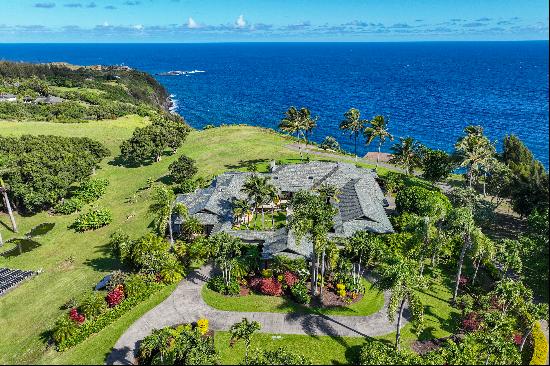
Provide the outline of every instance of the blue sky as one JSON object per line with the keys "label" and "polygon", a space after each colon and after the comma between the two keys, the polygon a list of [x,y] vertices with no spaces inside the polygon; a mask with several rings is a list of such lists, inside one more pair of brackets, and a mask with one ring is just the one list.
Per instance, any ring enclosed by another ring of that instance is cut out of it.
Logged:
{"label": "blue sky", "polygon": [[453,40],[533,40],[548,39],[548,1],[544,0],[400,0],[349,0],[343,1],[321,0],[0,0],[0,42],[222,42],[245,41],[408,41]]}

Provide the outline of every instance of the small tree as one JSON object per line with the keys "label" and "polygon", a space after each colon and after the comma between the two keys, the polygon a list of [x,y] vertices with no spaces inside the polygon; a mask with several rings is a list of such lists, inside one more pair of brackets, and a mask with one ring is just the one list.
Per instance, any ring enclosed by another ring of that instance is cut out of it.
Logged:
{"label": "small tree", "polygon": [[380,272],[381,278],[378,284],[383,290],[389,290],[391,293],[390,301],[388,307],[388,317],[393,323],[397,312],[397,324],[395,346],[396,350],[400,350],[401,325],[405,304],[408,302],[412,321],[418,326],[422,326],[424,310],[421,300],[418,295],[417,290],[424,288],[424,280],[419,276],[418,263],[412,260],[399,257],[389,264],[382,266]]}
{"label": "small tree", "polygon": [[245,344],[245,356],[244,363],[248,365],[248,354],[251,342],[251,338],[253,334],[257,331],[261,329],[261,324],[255,321],[250,321],[246,318],[243,318],[242,321],[234,324],[230,327],[230,331],[231,335],[230,344],[232,346],[240,340],[243,340]]}
{"label": "small tree", "polygon": [[428,180],[433,183],[445,180],[452,172],[454,169],[454,165],[452,160],[450,156],[445,151],[428,149],[426,148],[423,154],[421,165],[422,171],[423,171],[422,176],[424,179]]}
{"label": "small tree", "polygon": [[243,244],[239,238],[234,237],[227,233],[223,232],[219,232],[209,238],[209,242],[211,247],[212,253],[214,260],[222,272],[222,277],[226,286],[230,285],[233,262],[233,259],[240,255]]}
{"label": "small tree", "polygon": [[170,164],[169,169],[171,175],[175,181],[180,183],[184,181],[192,178],[198,171],[198,169],[194,160],[182,154],[177,160]]}
{"label": "small tree", "polygon": [[152,203],[149,208],[149,212],[154,218],[154,226],[159,235],[165,235],[167,226],[169,231],[170,244],[173,246],[174,242],[172,226],[172,214],[176,213],[187,218],[187,209],[183,204],[175,202],[175,196],[172,190],[162,186],[156,186],[153,191],[152,196]]}

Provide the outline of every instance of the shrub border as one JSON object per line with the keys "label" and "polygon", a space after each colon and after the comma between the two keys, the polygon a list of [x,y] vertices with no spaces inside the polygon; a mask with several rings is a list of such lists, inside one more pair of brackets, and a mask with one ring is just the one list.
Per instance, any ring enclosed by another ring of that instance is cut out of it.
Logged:
{"label": "shrub border", "polygon": [[541,327],[540,322],[536,322],[533,328],[532,336],[534,345],[533,346],[533,355],[530,362],[530,365],[545,365],[549,350],[549,346],[545,335],[542,331]]}

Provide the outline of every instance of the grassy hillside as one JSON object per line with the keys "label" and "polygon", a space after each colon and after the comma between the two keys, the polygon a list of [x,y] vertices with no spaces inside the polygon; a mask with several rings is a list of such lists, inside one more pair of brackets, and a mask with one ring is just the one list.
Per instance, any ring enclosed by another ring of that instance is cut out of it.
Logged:
{"label": "grassy hillside", "polygon": [[[200,175],[211,176],[228,169],[244,168],[246,161],[278,159],[296,159],[299,155],[283,147],[289,142],[282,137],[253,127],[229,127],[192,132],[183,146],[176,155],[163,158],[161,162],[138,168],[127,168],[111,164],[118,151],[119,144],[130,135],[134,129],[148,122],[142,118],[133,116],[111,121],[91,122],[87,124],[62,124],[39,122],[0,122],[0,135],[51,134],[66,136],[87,136],[102,142],[111,150],[112,156],[103,161],[95,177],[109,179],[110,185],[107,192],[95,205],[108,208],[113,212],[114,222],[106,227],[92,232],[76,233],[66,227],[74,221],[76,215],[62,216],[51,216],[44,212],[30,217],[17,217],[20,233],[15,235],[8,230],[9,221],[7,215],[0,214],[0,229],[5,240],[15,237],[22,237],[35,226],[44,223],[54,223],[54,229],[36,240],[40,245],[33,250],[14,257],[0,257],[0,267],[39,270],[44,271],[0,299],[0,363],[14,363],[57,362],[56,353],[47,350],[44,335],[62,311],[59,307],[72,297],[78,297],[91,288],[106,274],[119,267],[117,261],[111,258],[105,247],[109,237],[119,227],[137,236],[147,232],[151,219],[146,213],[149,202],[149,191],[144,189],[148,179],[159,180],[167,173],[169,164],[182,152],[197,160]],[[92,354],[98,357],[89,362],[102,362],[104,355],[89,351],[96,349],[97,337],[93,337],[74,350],[69,351],[61,357],[68,360],[83,362]],[[107,336],[100,344],[108,350],[118,337],[104,331]],[[136,309],[137,313],[131,314],[112,325],[111,329],[122,323],[121,332],[130,324],[126,317],[139,316],[140,312]],[[83,358],[72,358],[71,353],[81,354]],[[149,307],[153,307],[156,299],[152,299]]]}

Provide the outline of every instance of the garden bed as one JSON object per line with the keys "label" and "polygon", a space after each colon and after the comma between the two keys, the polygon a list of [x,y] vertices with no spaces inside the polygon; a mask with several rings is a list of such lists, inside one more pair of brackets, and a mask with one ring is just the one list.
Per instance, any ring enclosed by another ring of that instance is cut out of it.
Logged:
{"label": "garden bed", "polygon": [[225,296],[210,289],[205,285],[202,289],[202,296],[207,305],[219,310],[245,312],[299,313],[358,316],[366,316],[374,313],[380,310],[384,303],[384,294],[374,287],[369,281],[363,280],[365,287],[365,293],[349,304],[344,303],[343,299],[334,299],[337,295],[330,291],[325,291],[323,306],[317,306],[314,300],[311,305],[299,304],[285,296],[270,296],[258,294],[251,291],[245,295],[247,288],[241,287],[241,295],[233,296]]}

